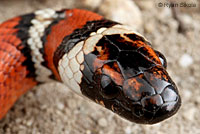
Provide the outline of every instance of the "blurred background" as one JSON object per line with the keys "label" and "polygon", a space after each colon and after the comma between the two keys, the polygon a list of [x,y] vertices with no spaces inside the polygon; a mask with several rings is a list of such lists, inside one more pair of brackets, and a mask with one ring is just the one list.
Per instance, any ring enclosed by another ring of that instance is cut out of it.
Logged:
{"label": "blurred background", "polygon": [[87,9],[98,13],[109,19],[117,21],[132,26],[145,36],[152,44],[154,48],[162,52],[165,56],[168,62],[168,72],[177,85],[182,97],[182,106],[178,113],[170,119],[154,125],[140,125],[129,122],[121,118],[100,106],[94,103],[84,99],[76,95],[70,91],[63,85],[59,83],[48,83],[36,87],[20,98],[4,119],[0,121],[0,133],[5,134],[92,134],[176,134],[200,134],[200,40],[200,2],[197,0],[179,0],[177,1],[149,0],[65,0],[49,1],[51,0],[0,0],[0,23],[10,18],[40,9],[51,8],[58,10],[65,8],[78,8]]}

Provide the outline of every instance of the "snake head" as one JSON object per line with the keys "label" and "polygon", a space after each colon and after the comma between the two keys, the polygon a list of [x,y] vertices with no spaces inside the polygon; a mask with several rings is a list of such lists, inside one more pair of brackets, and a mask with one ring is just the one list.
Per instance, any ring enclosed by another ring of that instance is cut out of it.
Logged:
{"label": "snake head", "polygon": [[93,76],[86,73],[84,74],[90,82],[87,83],[94,83],[92,89],[84,90],[83,89],[83,93],[90,98],[121,116],[133,122],[144,124],[150,124],[157,123],[165,119],[170,117],[175,114],[178,110],[181,104],[181,100],[176,86],[168,74],[166,70],[167,64],[165,57],[159,52],[154,50],[149,42],[145,38],[138,34],[134,33],[125,33],[123,30],[123,33],[115,34],[103,35],[95,45],[95,47],[91,53],[85,55],[85,62],[93,64],[89,65],[85,64],[85,68],[90,68],[94,74]]}
{"label": "snake head", "polygon": [[126,102],[120,105],[125,108],[130,110],[130,114],[127,117],[128,119],[139,123],[150,124],[156,123],[161,121],[169,117],[170,117],[176,113],[180,106],[181,100],[176,86],[167,73],[163,68],[158,67],[154,67],[150,69],[143,72],[145,73],[143,73],[138,75],[132,78],[125,80],[123,84],[123,92]]}
{"label": "snake head", "polygon": [[[100,78],[101,80],[99,89],[102,96],[102,100],[107,108],[133,122],[144,124],[152,124],[157,123],[165,119],[170,117],[176,113],[180,106],[181,102],[177,87],[171,79],[166,71],[164,66],[154,66],[145,70],[144,68],[138,72],[133,72],[132,70],[126,71],[129,68],[123,67],[123,63],[119,61],[117,62],[113,62],[105,64],[102,68],[102,72]],[[142,65],[139,62],[138,65]],[[130,59],[133,60],[133,58]]]}

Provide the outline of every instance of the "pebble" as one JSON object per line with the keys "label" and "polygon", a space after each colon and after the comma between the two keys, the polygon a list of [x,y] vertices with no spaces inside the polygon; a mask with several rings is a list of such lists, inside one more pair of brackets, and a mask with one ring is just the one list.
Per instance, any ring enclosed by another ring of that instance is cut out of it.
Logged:
{"label": "pebble", "polygon": [[65,106],[64,105],[64,104],[59,102],[58,104],[57,102],[57,107],[59,110],[63,110]]}
{"label": "pebble", "polygon": [[155,27],[157,27],[153,24],[155,23],[145,23],[144,25],[144,29],[146,33],[151,33],[155,31]]}
{"label": "pebble", "polygon": [[197,109],[193,107],[190,108],[186,110],[185,111],[183,114],[183,116],[186,120],[191,121],[193,121],[195,116],[195,114],[197,111]]}
{"label": "pebble", "polygon": [[180,14],[180,17],[183,23],[187,26],[191,26],[193,24],[193,20],[192,17],[186,14],[182,14],[181,16]]}
{"label": "pebble", "polygon": [[186,89],[185,89],[181,92],[183,92],[183,96],[184,100],[189,100],[191,98],[192,94],[192,92],[190,90]]}
{"label": "pebble", "polygon": [[98,124],[102,127],[107,127],[108,123],[107,125],[107,120],[104,118],[102,118],[98,120]]}
{"label": "pebble", "polygon": [[82,4],[89,7],[89,8],[94,9],[98,7],[102,1],[103,0],[82,0],[81,3]]}
{"label": "pebble", "polygon": [[20,124],[22,121],[20,118],[18,118],[14,121],[16,121],[16,123]]}
{"label": "pebble", "polygon": [[31,119],[27,121],[26,124],[27,126],[31,126],[32,125],[34,120],[32,119]]}
{"label": "pebble", "polygon": [[91,134],[93,133],[89,130],[86,130],[86,134]]}
{"label": "pebble", "polygon": [[44,104],[39,107],[43,110],[44,110],[48,108],[48,106]]}
{"label": "pebble", "polygon": [[123,24],[126,24],[133,27],[133,28],[137,30],[137,29],[141,29],[142,21],[143,23],[142,18],[141,12],[140,10],[132,0],[115,0],[115,2],[114,2],[110,0],[104,0],[104,1],[100,7],[99,9],[102,14],[104,14],[105,17],[115,21],[119,22]]}
{"label": "pebble", "polygon": [[148,0],[144,1],[135,1],[136,3],[141,9],[146,10],[151,10],[151,9],[156,7],[155,3],[153,2],[155,1],[151,1]]}
{"label": "pebble", "polygon": [[173,19],[169,19],[171,20],[168,22],[168,24],[170,28],[170,29],[177,30],[179,25],[177,21]]}
{"label": "pebble", "polygon": [[23,125],[19,125],[19,129],[26,130],[26,127]]}
{"label": "pebble", "polygon": [[26,130],[21,130],[17,132],[19,133],[17,134],[26,134]]}
{"label": "pebble", "polygon": [[192,64],[193,62],[193,58],[188,54],[183,54],[179,60],[179,65],[182,67],[186,68]]}
{"label": "pebble", "polygon": [[68,103],[69,108],[72,109],[76,109],[77,105],[77,103],[75,101],[71,100],[69,100]]}
{"label": "pebble", "polygon": [[197,98],[196,96],[195,102],[199,104],[200,104],[200,96],[198,96]]}
{"label": "pebble", "polygon": [[59,111],[61,110],[56,110],[55,113],[60,116],[63,116],[63,112]]}
{"label": "pebble", "polygon": [[158,17],[159,19],[164,21],[166,22],[170,21],[165,18],[171,18],[172,17],[172,13],[170,8],[161,8],[163,9],[159,12]]}
{"label": "pebble", "polygon": [[188,79],[191,83],[194,83],[195,81],[195,77],[193,76],[189,76]]}
{"label": "pebble", "polygon": [[131,126],[127,126],[124,131],[125,131],[125,134],[131,134],[132,130],[131,131]]}

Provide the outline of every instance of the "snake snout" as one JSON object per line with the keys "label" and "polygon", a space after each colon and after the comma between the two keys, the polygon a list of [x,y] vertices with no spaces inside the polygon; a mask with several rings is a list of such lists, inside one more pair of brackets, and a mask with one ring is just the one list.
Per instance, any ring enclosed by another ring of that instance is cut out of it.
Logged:
{"label": "snake snout", "polygon": [[148,124],[153,124],[161,121],[170,117],[176,113],[180,106],[181,101],[180,97],[178,93],[177,94],[174,86],[170,85],[166,87],[161,94],[157,94],[150,96],[145,97],[141,99],[141,103],[142,107],[143,116]]}
{"label": "snake snout", "polygon": [[165,70],[161,70],[151,71],[156,69],[154,69],[146,71],[145,72],[132,78],[128,79],[124,82],[123,89],[124,93],[127,98],[127,102],[132,105],[126,105],[131,109],[132,115],[132,119],[129,119],[142,124],[152,124],[157,123],[172,116],[173,115],[177,112],[181,104],[181,100],[178,91],[177,87],[168,75]]}
{"label": "snake snout", "polygon": [[167,86],[161,94],[160,96],[161,96],[163,100],[163,104],[162,105],[158,110],[159,111],[156,111],[155,115],[152,121],[152,123],[161,121],[167,118],[172,116],[173,115],[177,112],[181,105],[181,99],[178,93],[176,91],[178,90],[174,90],[177,88],[171,85],[169,86]]}

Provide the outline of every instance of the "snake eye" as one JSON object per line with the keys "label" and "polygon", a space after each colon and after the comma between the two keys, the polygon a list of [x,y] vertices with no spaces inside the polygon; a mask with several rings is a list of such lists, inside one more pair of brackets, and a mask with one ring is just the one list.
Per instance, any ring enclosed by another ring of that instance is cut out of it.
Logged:
{"label": "snake eye", "polygon": [[164,68],[167,68],[167,63],[166,59],[163,54],[162,55],[159,51],[155,51],[159,58]]}
{"label": "snake eye", "polygon": [[101,79],[101,93],[104,98],[108,99],[112,99],[118,96],[120,89],[121,91],[120,87],[116,86],[116,85],[111,79],[109,76],[103,75]]}

